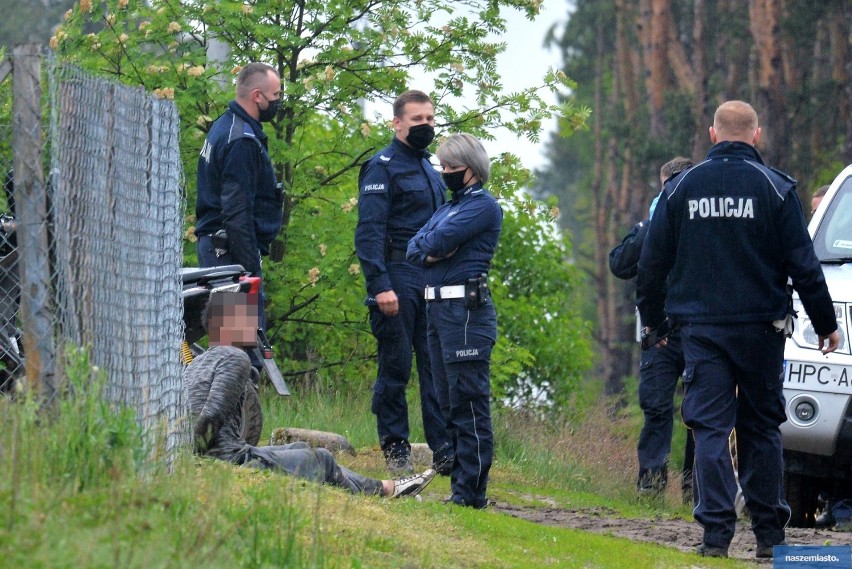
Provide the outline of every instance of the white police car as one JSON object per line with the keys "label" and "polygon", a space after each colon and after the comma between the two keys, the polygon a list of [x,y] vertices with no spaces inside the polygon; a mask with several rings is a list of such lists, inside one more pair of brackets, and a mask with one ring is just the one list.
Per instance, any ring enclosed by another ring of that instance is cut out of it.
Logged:
{"label": "white police car", "polygon": [[824,355],[818,350],[818,338],[798,298],[794,296],[794,306],[798,316],[792,338],[788,339],[785,350],[784,380],[787,420],[782,426],[785,461],[785,485],[787,500],[792,509],[791,525],[805,528],[813,525],[819,492],[834,493],[837,484],[852,485],[852,358],[849,335],[852,330],[852,216],[852,164],[840,173],[831,185],[808,226],[832,296],[840,339],[839,347],[835,353]]}

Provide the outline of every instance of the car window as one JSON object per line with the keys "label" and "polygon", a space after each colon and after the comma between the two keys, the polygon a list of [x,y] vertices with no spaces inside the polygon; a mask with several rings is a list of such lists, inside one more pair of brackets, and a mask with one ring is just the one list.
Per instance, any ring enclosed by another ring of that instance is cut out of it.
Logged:
{"label": "car window", "polygon": [[852,177],[847,177],[830,203],[826,212],[817,229],[813,239],[816,253],[821,261],[837,260],[852,257]]}

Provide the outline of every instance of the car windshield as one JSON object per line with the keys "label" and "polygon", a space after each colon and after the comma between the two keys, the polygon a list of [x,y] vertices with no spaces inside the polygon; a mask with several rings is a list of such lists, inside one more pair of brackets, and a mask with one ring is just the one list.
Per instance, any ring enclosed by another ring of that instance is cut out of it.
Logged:
{"label": "car windshield", "polygon": [[821,262],[828,263],[842,263],[852,261],[852,176],[846,178],[828,206],[827,210],[817,229],[813,239],[816,253]]}

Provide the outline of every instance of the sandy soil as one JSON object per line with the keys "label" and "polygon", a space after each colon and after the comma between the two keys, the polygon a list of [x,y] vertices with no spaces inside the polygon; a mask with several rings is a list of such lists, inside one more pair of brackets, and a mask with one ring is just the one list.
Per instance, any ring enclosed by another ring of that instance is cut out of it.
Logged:
{"label": "sandy soil", "polygon": [[[658,517],[650,519],[630,519],[618,517],[616,512],[606,508],[574,509],[562,509],[547,498],[529,496],[535,500],[551,506],[522,506],[497,502],[491,506],[494,510],[513,516],[549,526],[570,528],[621,537],[637,541],[649,542],[671,547],[687,552],[694,552],[702,540],[702,528],[694,521]],[[809,545],[847,545],[852,543],[852,533],[810,529],[787,528],[786,537],[788,544]],[[752,561],[758,564],[771,566],[771,560],[756,560],[755,555],[755,541],[748,520],[740,520],[728,554],[732,557]]]}

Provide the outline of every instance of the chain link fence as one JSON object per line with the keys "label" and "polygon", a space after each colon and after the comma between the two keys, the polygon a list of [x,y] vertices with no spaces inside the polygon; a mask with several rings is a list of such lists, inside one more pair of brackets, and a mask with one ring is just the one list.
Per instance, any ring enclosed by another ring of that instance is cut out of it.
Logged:
{"label": "chain link fence", "polygon": [[[179,348],[183,335],[180,268],[182,260],[182,172],[178,146],[179,118],[173,103],[148,96],[143,90],[96,78],[78,69],[32,54],[44,64],[32,67],[30,80],[20,78],[27,58],[16,50],[12,63],[15,69],[12,93],[14,144],[7,144],[8,134],[0,123],[0,167],[4,171],[11,155],[13,172],[3,211],[14,217],[17,225],[8,257],[15,257],[0,275],[0,317],[11,316],[0,322],[0,348],[5,350],[7,331],[18,335],[21,366],[6,366],[4,381],[9,384],[25,377],[29,384],[38,384],[48,397],[61,396],[63,351],[68,345],[88,347],[91,362],[106,373],[106,399],[133,408],[145,431],[163,443],[167,458],[187,437]],[[37,125],[39,132],[30,139],[41,141],[40,155],[33,156],[18,146],[27,144],[20,123],[23,115],[47,108]],[[45,96],[31,85],[40,83],[42,74],[47,78]],[[8,77],[0,85],[0,103],[9,91]]]}
{"label": "chain link fence", "polygon": [[13,149],[12,106],[13,100],[11,59],[0,62],[0,144],[0,179],[3,183],[3,192],[0,192],[0,390],[6,392],[13,388],[14,378],[19,377],[23,371],[23,363],[20,348],[22,340],[18,322],[20,291],[18,272],[18,259],[16,247],[15,224],[12,216],[14,209],[13,180]]}

